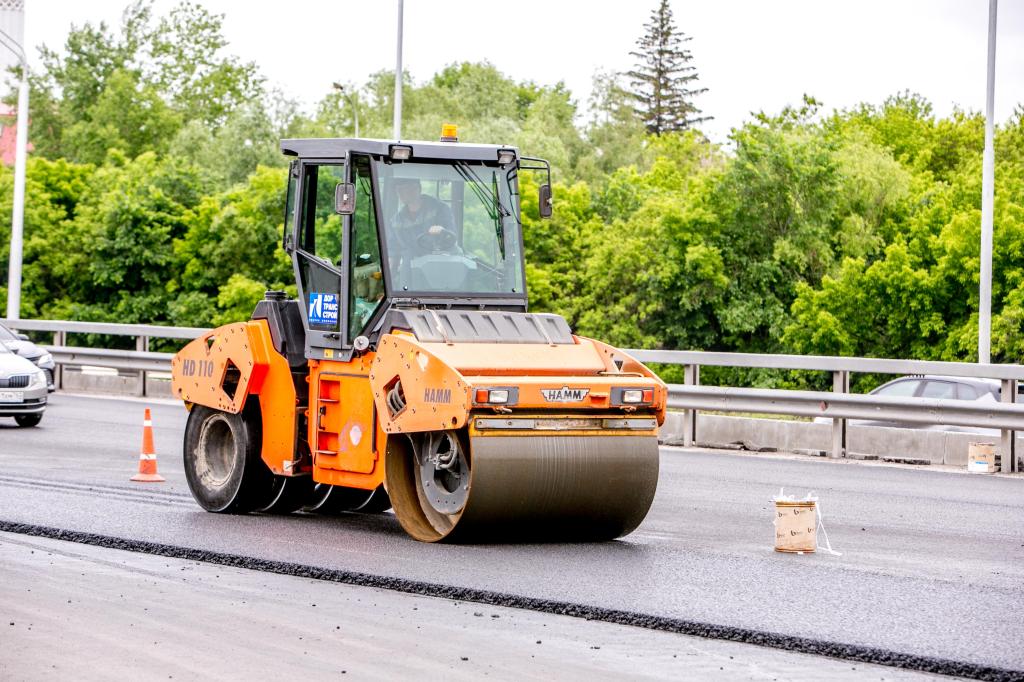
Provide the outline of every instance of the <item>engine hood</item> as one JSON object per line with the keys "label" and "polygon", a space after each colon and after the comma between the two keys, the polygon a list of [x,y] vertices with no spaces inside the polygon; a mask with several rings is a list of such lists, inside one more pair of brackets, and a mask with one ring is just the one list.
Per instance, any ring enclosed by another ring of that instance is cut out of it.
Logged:
{"label": "engine hood", "polygon": [[45,351],[30,341],[16,340],[18,341],[6,341],[2,344],[14,353],[26,358],[36,358],[44,354]]}
{"label": "engine hood", "polygon": [[16,374],[32,374],[38,371],[38,367],[26,358],[12,353],[0,352],[0,376],[4,377]]}

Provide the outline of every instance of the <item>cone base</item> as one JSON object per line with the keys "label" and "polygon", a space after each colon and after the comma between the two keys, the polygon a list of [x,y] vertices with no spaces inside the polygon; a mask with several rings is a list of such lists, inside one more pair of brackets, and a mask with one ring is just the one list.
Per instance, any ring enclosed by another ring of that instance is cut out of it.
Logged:
{"label": "cone base", "polygon": [[144,474],[140,473],[133,476],[128,480],[138,482],[164,482],[167,480],[158,474]]}

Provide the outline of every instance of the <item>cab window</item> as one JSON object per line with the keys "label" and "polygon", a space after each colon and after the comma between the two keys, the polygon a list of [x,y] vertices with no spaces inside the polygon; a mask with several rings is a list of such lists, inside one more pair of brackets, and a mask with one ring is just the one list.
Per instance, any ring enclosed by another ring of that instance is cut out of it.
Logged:
{"label": "cab window", "polygon": [[344,166],[340,164],[328,164],[324,165],[306,165],[305,170],[305,178],[302,191],[303,212],[299,243],[299,247],[304,251],[335,267],[340,266],[342,225],[341,216],[336,213],[334,207],[334,195],[337,184],[344,181]]}
{"label": "cab window", "polygon": [[364,156],[354,156],[353,161],[353,182],[355,186],[356,207],[352,219],[352,225],[349,267],[349,313],[348,326],[350,340],[360,334],[384,298],[384,285],[378,236],[376,214],[369,159]]}

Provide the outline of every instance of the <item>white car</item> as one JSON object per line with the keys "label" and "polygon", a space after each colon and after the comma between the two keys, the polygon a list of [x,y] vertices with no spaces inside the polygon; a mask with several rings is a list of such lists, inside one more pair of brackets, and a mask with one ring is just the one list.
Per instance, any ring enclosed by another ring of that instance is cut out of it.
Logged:
{"label": "white car", "polygon": [[7,349],[4,345],[0,343],[0,417],[13,417],[20,427],[35,427],[41,420],[46,407],[48,394],[46,373],[29,360]]}
{"label": "white car", "polygon": [[[883,384],[870,391],[870,395],[896,397],[908,397],[997,402],[1000,400],[1001,384],[997,380],[935,375],[914,375],[901,377]],[[963,426],[908,423],[885,420],[876,420],[850,419],[847,424],[857,426],[872,426],[921,429],[928,430],[968,432],[990,435],[999,435],[1000,431],[983,427],[967,427]],[[817,417],[813,420],[817,423],[832,423],[831,418]]]}

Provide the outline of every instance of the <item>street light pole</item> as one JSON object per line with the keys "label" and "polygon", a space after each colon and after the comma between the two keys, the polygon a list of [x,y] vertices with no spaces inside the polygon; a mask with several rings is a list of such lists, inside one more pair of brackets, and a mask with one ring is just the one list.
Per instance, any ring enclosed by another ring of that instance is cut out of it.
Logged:
{"label": "street light pole", "polygon": [[996,38],[997,0],[990,0],[989,7],[986,108],[985,141],[983,156],[983,175],[981,231],[979,303],[978,350],[978,363],[990,363],[991,315],[991,297],[994,189],[994,94]]}
{"label": "street light pole", "polygon": [[342,96],[346,98],[352,108],[354,119],[354,135],[357,139],[360,136],[359,129],[358,106],[353,92],[347,91],[343,84],[339,82],[334,82],[332,85],[335,90],[342,94]]}
{"label": "street light pole", "polygon": [[9,269],[6,316],[10,319],[20,319],[20,307],[22,276],[24,207],[26,176],[28,109],[29,103],[28,70],[27,60],[22,46],[9,34],[0,29],[0,43],[14,54],[20,63],[21,75],[17,107],[15,172],[10,245],[9,254]]}
{"label": "street light pole", "polygon": [[7,315],[8,319],[20,319],[20,306],[22,274],[24,206],[26,175],[27,118],[29,93],[27,77],[27,64],[22,60],[22,78],[19,89],[16,131],[16,153],[9,268]]}
{"label": "street light pole", "polygon": [[402,95],[402,82],[403,78],[402,57],[403,29],[403,10],[404,12],[403,0],[398,0],[397,41],[397,62],[395,74],[394,108],[393,119],[393,138],[397,140],[401,139]]}

